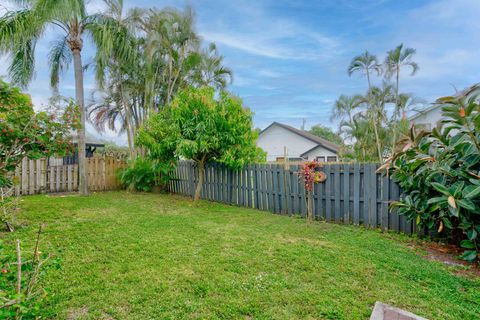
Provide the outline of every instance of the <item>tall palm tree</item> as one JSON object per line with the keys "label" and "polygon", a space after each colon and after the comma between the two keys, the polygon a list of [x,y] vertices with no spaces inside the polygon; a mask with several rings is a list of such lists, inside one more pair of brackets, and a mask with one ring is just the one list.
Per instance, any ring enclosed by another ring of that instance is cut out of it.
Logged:
{"label": "tall palm tree", "polygon": [[382,68],[378,61],[377,57],[371,54],[367,51],[360,55],[353,58],[347,70],[349,76],[356,72],[360,72],[367,78],[368,86],[368,90],[370,90],[372,86],[371,81],[371,74],[375,72],[378,76],[382,73]]}
{"label": "tall palm tree", "polygon": [[[85,118],[84,97],[82,53],[84,42],[84,37],[91,32],[100,32],[104,29],[98,27],[102,21],[102,15],[88,15],[86,9],[86,0],[26,0],[18,2],[24,6],[20,10],[10,11],[0,18],[0,49],[2,53],[10,53],[12,60],[8,71],[13,82],[24,87],[33,79],[35,66],[34,53],[36,44],[51,26],[60,31],[59,36],[51,46],[49,55],[51,86],[56,87],[59,81],[60,75],[73,60],[74,70],[76,102],[80,110],[80,118],[81,127],[78,131],[79,183],[79,192],[83,195],[88,195],[88,189],[86,175],[85,138]],[[101,38],[97,35],[96,39]]]}
{"label": "tall palm tree", "polygon": [[395,103],[398,109],[399,103],[399,85],[400,75],[401,69],[407,67],[411,69],[411,76],[415,75],[419,68],[418,64],[412,60],[417,50],[408,47],[404,48],[403,44],[401,44],[394,49],[389,51],[388,52],[384,62],[385,68],[385,74],[388,79],[395,75]]}
{"label": "tall palm tree", "polygon": [[382,161],[383,159],[385,144],[383,132],[386,124],[388,120],[386,108],[386,104],[394,102],[393,90],[392,86],[384,82],[381,87],[372,87],[364,99],[364,103],[369,105],[365,113],[365,116],[369,121],[373,129],[375,137],[375,142],[377,151],[378,161]]}

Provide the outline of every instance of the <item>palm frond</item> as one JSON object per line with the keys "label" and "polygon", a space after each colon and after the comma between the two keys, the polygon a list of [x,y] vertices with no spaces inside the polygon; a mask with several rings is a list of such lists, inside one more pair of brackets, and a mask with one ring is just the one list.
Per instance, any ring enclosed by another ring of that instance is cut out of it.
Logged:
{"label": "palm frond", "polygon": [[72,62],[72,56],[71,51],[68,46],[68,37],[64,35],[64,37],[55,41],[51,45],[51,50],[49,53],[49,63],[51,72],[50,73],[50,83],[53,88],[57,88],[59,80],[61,74],[68,69],[68,65]]}

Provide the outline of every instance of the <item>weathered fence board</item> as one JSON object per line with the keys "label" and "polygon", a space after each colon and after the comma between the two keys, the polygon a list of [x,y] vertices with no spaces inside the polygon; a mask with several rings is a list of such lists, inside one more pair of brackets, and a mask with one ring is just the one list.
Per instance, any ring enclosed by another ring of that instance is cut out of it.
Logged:
{"label": "weathered fence board", "polygon": [[[20,166],[15,169],[14,179],[16,183],[15,190],[15,195],[27,195],[44,193],[67,192],[78,191],[78,165],[58,165],[50,166],[47,159],[30,160],[24,157]],[[113,157],[94,157],[87,159],[87,179],[89,191],[115,190],[121,187],[116,175],[117,170],[126,166],[125,160],[117,159]]]}
{"label": "weathered fence board", "polygon": [[[389,177],[376,172],[378,164],[353,164],[325,164],[322,169],[326,175],[327,179],[324,183],[316,184],[313,193],[313,210],[315,218],[338,223],[361,225],[371,228],[377,228],[412,233],[416,231],[412,222],[407,221],[404,217],[389,211],[389,202],[400,199],[400,188]],[[279,214],[298,215],[306,216],[307,207],[305,191],[298,177],[299,165],[269,164],[253,164],[237,170],[231,170],[219,163],[211,163],[206,165],[205,172],[205,179],[201,194],[203,199],[259,209]],[[188,161],[180,161],[177,167],[174,180],[170,183],[170,191],[193,197],[198,171],[194,162]]]}

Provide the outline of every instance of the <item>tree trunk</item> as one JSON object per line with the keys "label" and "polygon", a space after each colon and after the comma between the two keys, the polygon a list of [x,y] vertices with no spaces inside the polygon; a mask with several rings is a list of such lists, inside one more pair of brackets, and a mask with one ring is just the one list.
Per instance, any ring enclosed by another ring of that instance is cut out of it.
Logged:
{"label": "tree trunk", "polygon": [[377,125],[374,120],[374,122],[373,124],[375,136],[377,149],[379,160],[381,163],[382,161],[382,154],[380,140],[378,132]]}
{"label": "tree trunk", "polygon": [[128,103],[128,99],[126,98],[125,93],[123,89],[123,86],[121,86],[122,103],[125,110],[125,120],[127,135],[128,144],[129,152],[130,159],[133,159],[134,153],[134,144],[133,125],[133,119],[130,107]]}
{"label": "tree trunk", "polygon": [[85,125],[86,121],[85,116],[84,97],[83,76],[83,70],[81,58],[81,48],[73,48],[72,50],[74,66],[75,85],[76,101],[79,108],[80,114],[80,124],[81,126],[78,130],[78,144],[79,174],[79,193],[82,195],[88,195],[87,173],[86,162],[86,148]]}
{"label": "tree trunk", "polygon": [[201,157],[203,158],[199,161],[197,161],[199,175],[195,191],[194,197],[194,201],[200,200],[201,192],[203,185],[205,173],[205,157]]}
{"label": "tree trunk", "polygon": [[311,191],[307,191],[307,198],[306,196],[307,204],[307,222],[313,222],[313,192]]}

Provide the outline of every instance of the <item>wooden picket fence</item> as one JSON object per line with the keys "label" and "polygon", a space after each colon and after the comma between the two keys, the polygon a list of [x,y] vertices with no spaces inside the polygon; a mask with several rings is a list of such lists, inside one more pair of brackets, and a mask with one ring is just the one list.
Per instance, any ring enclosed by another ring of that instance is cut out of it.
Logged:
{"label": "wooden picket fence", "polygon": [[[389,210],[389,202],[399,199],[400,191],[399,186],[387,176],[376,172],[378,164],[357,164],[325,164],[322,169],[327,177],[326,181],[315,185],[313,193],[313,212],[316,219],[348,224],[363,225],[370,228],[380,227],[384,230],[393,230],[409,234],[416,232],[414,223]],[[298,177],[299,165],[290,165],[287,169],[281,164],[255,164],[246,166],[239,170],[232,170],[221,164],[211,163],[206,165],[205,180],[201,195],[203,199],[270,211],[274,213],[292,215],[299,214],[305,217],[307,211],[305,190]],[[197,169],[195,163],[191,161],[179,161],[174,177],[170,184],[170,192],[193,196],[197,179]]]}
{"label": "wooden picket fence", "polygon": [[[16,167],[14,182],[15,180],[15,195],[27,195],[43,193],[73,192],[78,191],[78,165],[49,165],[48,159],[31,160],[24,157],[20,166]],[[97,157],[87,158],[87,177],[88,187],[90,191],[116,190],[120,188],[120,184],[116,177],[116,173],[118,169],[125,167],[127,161],[113,157],[103,156],[105,157]]]}

